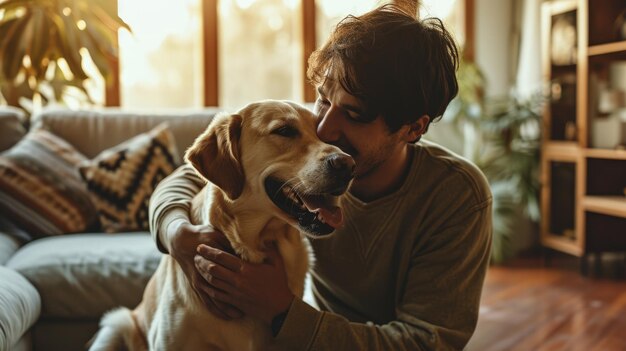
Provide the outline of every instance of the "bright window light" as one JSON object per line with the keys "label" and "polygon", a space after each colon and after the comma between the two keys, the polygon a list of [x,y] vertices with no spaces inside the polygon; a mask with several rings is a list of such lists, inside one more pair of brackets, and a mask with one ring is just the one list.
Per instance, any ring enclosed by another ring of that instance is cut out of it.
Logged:
{"label": "bright window light", "polygon": [[229,110],[235,110],[250,102],[263,99],[285,99],[301,101],[303,81],[301,28],[302,24],[300,13],[299,0],[296,7],[294,1],[278,0],[220,0],[218,37],[219,87],[219,105]]}
{"label": "bright window light", "polygon": [[119,14],[130,26],[133,32],[121,31],[119,35],[120,55],[120,69],[121,103],[123,107],[150,109],[165,107],[201,107],[203,103],[203,73],[201,0],[178,0],[175,5],[170,0],[119,0]]}

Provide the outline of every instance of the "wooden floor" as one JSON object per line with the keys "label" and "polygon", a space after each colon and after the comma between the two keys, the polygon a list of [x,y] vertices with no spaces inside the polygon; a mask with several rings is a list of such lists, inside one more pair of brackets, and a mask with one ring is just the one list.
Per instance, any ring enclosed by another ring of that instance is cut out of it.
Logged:
{"label": "wooden floor", "polygon": [[493,267],[489,270],[483,292],[480,314],[477,329],[467,349],[473,351],[518,350],[522,351],[551,350],[601,351],[626,350],[626,280],[623,273],[623,265],[614,273],[607,274],[605,269],[595,273],[594,277],[582,276],[578,267],[578,262],[570,258],[555,258],[550,267],[545,267],[540,258],[518,260],[505,267]]}

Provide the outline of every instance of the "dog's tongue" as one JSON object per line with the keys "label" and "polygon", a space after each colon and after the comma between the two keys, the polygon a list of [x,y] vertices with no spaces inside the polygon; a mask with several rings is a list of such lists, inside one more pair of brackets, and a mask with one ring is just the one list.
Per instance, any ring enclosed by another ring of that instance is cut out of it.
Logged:
{"label": "dog's tongue", "polygon": [[341,208],[333,205],[329,205],[324,203],[324,198],[319,196],[312,196],[308,197],[303,197],[302,199],[305,205],[310,212],[318,213],[318,216],[322,221],[336,229],[342,227],[344,221],[343,214]]}
{"label": "dog's tongue", "polygon": [[328,208],[319,208],[318,217],[320,217],[322,221],[326,223],[336,229],[343,226],[343,214],[340,207],[334,206]]}

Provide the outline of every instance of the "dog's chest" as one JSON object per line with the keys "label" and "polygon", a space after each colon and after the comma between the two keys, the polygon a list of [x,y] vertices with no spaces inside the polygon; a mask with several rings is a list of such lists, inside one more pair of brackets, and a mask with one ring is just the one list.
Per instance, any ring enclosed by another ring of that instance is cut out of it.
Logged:
{"label": "dog's chest", "polygon": [[233,350],[252,351],[268,349],[271,338],[269,326],[257,320],[245,317],[241,319],[226,321],[218,318],[207,312],[205,307],[196,302],[192,302],[187,299],[183,300],[174,297],[169,303],[162,306],[158,311],[149,333],[150,350]]}

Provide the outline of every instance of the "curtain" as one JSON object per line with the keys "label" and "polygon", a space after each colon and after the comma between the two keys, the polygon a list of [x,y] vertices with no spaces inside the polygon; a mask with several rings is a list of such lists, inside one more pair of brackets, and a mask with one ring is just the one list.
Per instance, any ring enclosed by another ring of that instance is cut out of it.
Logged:
{"label": "curtain", "polygon": [[514,62],[511,68],[514,75],[514,88],[520,98],[528,97],[540,91],[542,84],[541,61],[541,37],[540,24],[541,18],[540,14],[541,0],[513,0],[517,3],[514,7],[514,15],[517,19],[514,20],[512,35],[513,39],[518,41],[517,49],[513,58]]}

